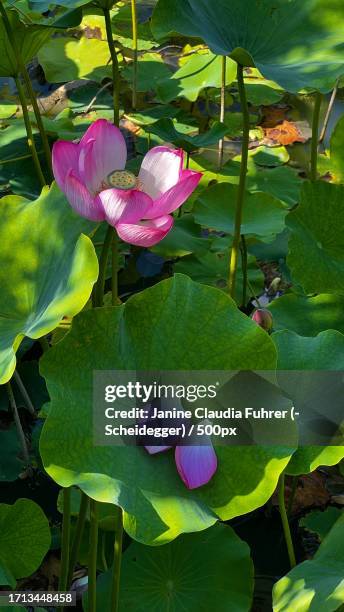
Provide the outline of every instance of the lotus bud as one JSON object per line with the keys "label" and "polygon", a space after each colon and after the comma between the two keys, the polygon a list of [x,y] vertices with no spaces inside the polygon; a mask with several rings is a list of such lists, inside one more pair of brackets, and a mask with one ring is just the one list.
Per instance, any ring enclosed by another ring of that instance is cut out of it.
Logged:
{"label": "lotus bud", "polygon": [[273,318],[271,313],[268,309],[260,308],[255,311],[252,316],[253,321],[267,332],[270,333],[272,329],[273,325]]}

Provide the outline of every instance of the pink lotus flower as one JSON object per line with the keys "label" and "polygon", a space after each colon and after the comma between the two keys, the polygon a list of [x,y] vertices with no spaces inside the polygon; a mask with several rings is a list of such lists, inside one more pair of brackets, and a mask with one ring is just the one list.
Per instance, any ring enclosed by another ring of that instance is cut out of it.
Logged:
{"label": "pink lotus flower", "polygon": [[119,129],[105,119],[99,119],[90,126],[78,144],[62,140],[55,143],[53,149],[53,170],[57,184],[65,194],[71,205],[80,215],[94,221],[106,221],[115,227],[120,238],[126,242],[140,246],[149,247],[162,240],[174,225],[171,213],[182,205],[198,185],[202,173],[183,169],[183,151],[161,146],[154,147],[144,157],[138,177],[125,169],[127,154],[125,139]]}

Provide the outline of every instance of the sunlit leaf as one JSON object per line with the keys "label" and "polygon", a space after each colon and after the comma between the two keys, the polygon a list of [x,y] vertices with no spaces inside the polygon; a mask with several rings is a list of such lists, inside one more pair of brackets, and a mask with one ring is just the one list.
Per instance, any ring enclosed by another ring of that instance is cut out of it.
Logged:
{"label": "sunlit leaf", "polygon": [[1,223],[0,227],[1,255],[0,276],[2,289],[0,299],[0,382],[4,383],[11,377],[16,363],[15,353],[25,335],[31,338],[38,338],[54,329],[63,317],[67,315],[72,316],[81,310],[88,299],[98,272],[98,265],[92,241],[81,233],[89,231],[93,224],[78,216],[73,211],[64,196],[54,184],[50,189],[44,188],[40,197],[34,201],[28,201],[18,196],[7,196],[1,200]]}

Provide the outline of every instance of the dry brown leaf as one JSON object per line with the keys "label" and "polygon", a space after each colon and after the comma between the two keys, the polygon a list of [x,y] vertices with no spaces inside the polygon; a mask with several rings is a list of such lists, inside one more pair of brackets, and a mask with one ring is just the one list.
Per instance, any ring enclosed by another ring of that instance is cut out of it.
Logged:
{"label": "dry brown leaf", "polygon": [[305,139],[300,132],[294,123],[285,120],[280,124],[273,127],[265,128],[264,131],[266,139],[274,143],[282,145],[290,145],[296,142],[305,142]]}

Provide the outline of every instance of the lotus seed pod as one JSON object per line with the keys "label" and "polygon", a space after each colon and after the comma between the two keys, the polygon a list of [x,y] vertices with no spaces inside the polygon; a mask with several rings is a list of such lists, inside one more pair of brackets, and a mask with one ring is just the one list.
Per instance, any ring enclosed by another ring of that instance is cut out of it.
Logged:
{"label": "lotus seed pod", "polygon": [[252,316],[252,320],[254,321],[261,327],[266,331],[269,332],[272,330],[273,324],[273,318],[271,313],[268,309],[260,308],[255,311]]}

